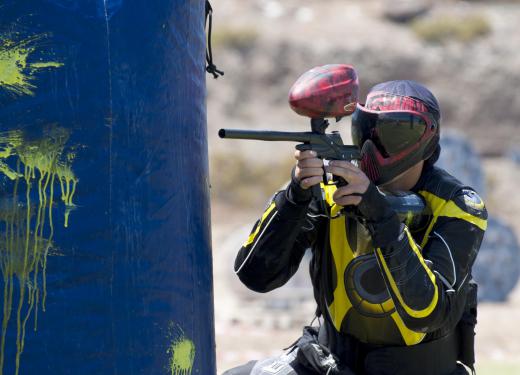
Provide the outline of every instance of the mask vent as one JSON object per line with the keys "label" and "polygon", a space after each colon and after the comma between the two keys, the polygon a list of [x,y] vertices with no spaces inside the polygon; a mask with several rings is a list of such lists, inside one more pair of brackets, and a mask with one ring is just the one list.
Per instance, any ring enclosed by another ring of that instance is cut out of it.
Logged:
{"label": "mask vent", "polygon": [[370,148],[375,148],[375,147],[370,140],[366,141],[361,152],[362,158],[360,162],[360,168],[367,176],[372,182],[376,183],[380,176],[379,169],[378,169],[374,154]]}

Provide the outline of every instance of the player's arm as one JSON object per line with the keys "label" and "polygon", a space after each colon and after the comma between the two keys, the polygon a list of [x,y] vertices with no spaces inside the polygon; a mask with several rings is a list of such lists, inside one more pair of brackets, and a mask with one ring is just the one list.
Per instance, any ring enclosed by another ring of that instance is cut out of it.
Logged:
{"label": "player's arm", "polygon": [[[420,244],[415,242],[407,228],[401,224],[399,235],[396,240],[381,244],[375,251],[383,275],[397,310],[407,327],[420,332],[430,332],[445,326],[454,326],[460,318],[464,305],[468,282],[471,276],[471,269],[479,249],[487,224],[487,211],[476,194],[469,190],[462,190],[452,200],[444,201],[439,198],[437,210],[438,216],[432,226],[428,237]],[[468,203],[479,200],[479,206]]]}
{"label": "player's arm", "polygon": [[317,204],[312,199],[312,195],[309,187],[320,182],[323,172],[322,161],[318,159],[309,151],[302,152],[297,151],[295,155],[297,162],[290,184],[287,189],[277,193],[269,203],[260,219],[256,223],[249,237],[239,251],[235,261],[235,271],[243,283],[251,289],[260,292],[268,292],[286,283],[296,272],[306,250],[312,246],[321,220],[315,213]]}

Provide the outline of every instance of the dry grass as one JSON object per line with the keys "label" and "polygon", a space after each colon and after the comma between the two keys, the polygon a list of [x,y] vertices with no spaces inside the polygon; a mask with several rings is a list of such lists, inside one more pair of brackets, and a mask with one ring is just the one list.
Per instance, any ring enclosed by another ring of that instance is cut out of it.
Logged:
{"label": "dry grass", "polygon": [[253,28],[233,28],[222,26],[220,26],[213,31],[212,38],[212,43],[215,48],[222,48],[233,49],[242,51],[246,51],[252,48],[252,47],[259,37],[259,34],[257,30]]}
{"label": "dry grass", "polygon": [[440,15],[433,18],[428,18],[415,21],[412,25],[412,30],[422,39],[428,42],[435,43],[442,43],[447,41],[454,40],[461,42],[468,42],[491,33],[491,25],[485,16],[481,15],[470,15],[458,17],[450,15]]}

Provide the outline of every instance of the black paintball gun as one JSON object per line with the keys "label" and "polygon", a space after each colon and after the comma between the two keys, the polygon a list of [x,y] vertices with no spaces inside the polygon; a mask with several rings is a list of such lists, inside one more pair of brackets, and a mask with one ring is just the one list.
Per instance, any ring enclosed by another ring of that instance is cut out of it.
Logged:
{"label": "black paintball gun", "polygon": [[[339,160],[354,161],[360,159],[360,152],[358,147],[344,144],[338,131],[326,133],[326,129],[329,125],[328,118],[335,118],[337,122],[342,118],[353,113],[357,105],[359,83],[356,71],[351,65],[334,64],[314,68],[301,75],[289,91],[289,104],[296,113],[311,118],[311,132],[253,131],[255,130],[220,129],[218,134],[222,138],[270,141],[288,141],[300,143],[295,148],[300,151],[311,150],[315,151],[318,157],[325,160]],[[400,217],[409,224],[415,227],[412,222],[418,221],[425,213],[425,204],[423,199],[419,196],[410,192],[401,192],[396,194],[387,194],[387,200]],[[319,199],[325,208],[324,193],[320,185],[314,185],[312,189],[313,196]],[[347,183],[341,178],[333,175],[332,182],[328,181],[324,172],[323,180],[325,184],[335,184],[340,187]],[[342,214],[355,214],[355,210],[345,209]]]}

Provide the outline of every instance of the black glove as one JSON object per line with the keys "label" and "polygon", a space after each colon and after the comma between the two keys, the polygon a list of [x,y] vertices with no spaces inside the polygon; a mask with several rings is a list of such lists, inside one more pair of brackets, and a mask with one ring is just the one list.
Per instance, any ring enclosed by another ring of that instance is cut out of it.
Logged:
{"label": "black glove", "polygon": [[387,246],[398,239],[403,230],[402,225],[398,216],[386,200],[385,197],[373,183],[370,183],[369,187],[362,196],[362,199],[358,206],[358,210],[366,220],[368,228],[371,234],[374,246],[381,248]]}
{"label": "black glove", "polygon": [[286,191],[286,195],[288,200],[296,204],[305,204],[310,202],[312,198],[312,189],[303,189],[300,185],[299,181],[296,180],[295,175],[295,166],[291,173],[291,181]]}

